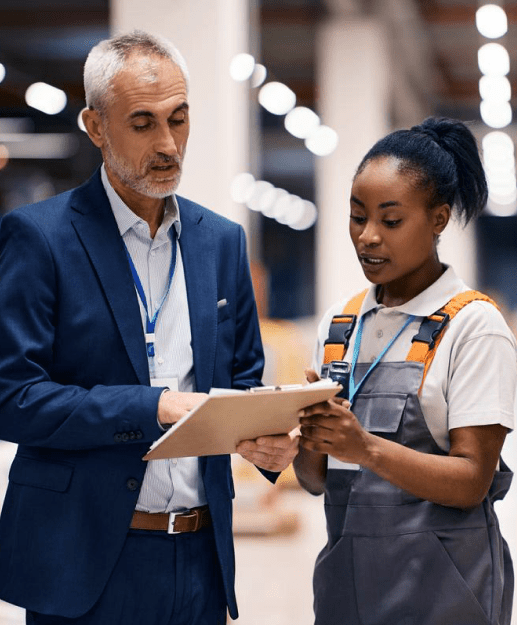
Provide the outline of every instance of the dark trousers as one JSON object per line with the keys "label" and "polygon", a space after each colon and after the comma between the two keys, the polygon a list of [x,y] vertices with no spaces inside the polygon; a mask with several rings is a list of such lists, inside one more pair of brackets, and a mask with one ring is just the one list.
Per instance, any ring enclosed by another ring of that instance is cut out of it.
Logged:
{"label": "dark trousers", "polygon": [[99,600],[91,610],[81,617],[70,619],[60,616],[41,615],[27,611],[26,625],[210,625],[225,625],[227,613],[225,595],[211,527],[192,533],[169,535],[164,532],[155,532],[139,530],[130,530],[120,558]]}

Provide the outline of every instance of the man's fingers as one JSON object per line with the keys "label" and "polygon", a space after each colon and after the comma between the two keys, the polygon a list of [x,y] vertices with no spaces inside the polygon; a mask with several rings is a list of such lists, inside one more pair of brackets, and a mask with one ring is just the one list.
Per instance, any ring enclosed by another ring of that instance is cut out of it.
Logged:
{"label": "man's fingers", "polygon": [[[261,447],[265,449],[269,449],[276,450],[274,449],[284,450],[292,446],[293,442],[296,438],[296,435],[291,436],[291,433],[287,434],[280,435],[262,436],[258,438],[254,441]],[[296,433],[296,430],[292,431]]]}
{"label": "man's fingers", "polygon": [[[288,444],[280,443],[279,441],[271,442],[265,442],[267,443],[259,442],[265,437],[262,437],[254,441],[243,441],[236,447],[236,451],[241,454],[248,453],[261,453],[266,455],[280,457],[284,455],[289,448],[297,446],[297,441],[291,440],[288,435],[284,435],[288,441]],[[266,437],[264,438],[267,440],[271,437]]]}

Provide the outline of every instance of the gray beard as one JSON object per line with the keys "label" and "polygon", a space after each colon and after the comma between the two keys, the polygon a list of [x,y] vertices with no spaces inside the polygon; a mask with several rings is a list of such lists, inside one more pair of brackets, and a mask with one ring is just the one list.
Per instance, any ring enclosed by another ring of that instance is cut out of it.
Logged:
{"label": "gray beard", "polygon": [[104,160],[108,168],[119,180],[126,187],[147,197],[162,199],[167,197],[176,192],[181,178],[183,158],[175,157],[168,158],[160,157],[145,163],[146,174],[150,166],[159,165],[174,164],[178,165],[178,169],[174,177],[175,179],[166,183],[154,183],[146,180],[145,176],[137,172],[134,168],[119,157],[115,155],[110,142],[106,137],[106,143],[103,155]]}

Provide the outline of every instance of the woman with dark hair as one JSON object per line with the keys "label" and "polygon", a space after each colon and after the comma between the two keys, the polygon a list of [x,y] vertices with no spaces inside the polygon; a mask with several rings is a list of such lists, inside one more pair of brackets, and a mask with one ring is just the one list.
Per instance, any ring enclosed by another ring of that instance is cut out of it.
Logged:
{"label": "woman with dark hair", "polygon": [[[354,178],[350,201],[350,235],[365,275],[372,284],[368,290],[331,308],[320,324],[317,355],[323,374],[340,380],[344,388],[341,398],[310,407],[301,413],[301,450],[294,463],[298,480],[311,494],[325,493],[328,541],[317,559],[314,576],[316,625],[510,625],[513,590],[513,571],[507,545],[501,535],[492,503],[506,494],[513,476],[499,456],[507,433],[513,426],[517,369],[515,340],[493,300],[467,287],[451,268],[439,262],[437,242],[454,211],[465,224],[481,212],[487,201],[487,186],[475,139],[464,123],[431,117],[412,129],[396,131],[378,142],[363,159]],[[309,382],[318,379],[315,370],[308,371]]]}

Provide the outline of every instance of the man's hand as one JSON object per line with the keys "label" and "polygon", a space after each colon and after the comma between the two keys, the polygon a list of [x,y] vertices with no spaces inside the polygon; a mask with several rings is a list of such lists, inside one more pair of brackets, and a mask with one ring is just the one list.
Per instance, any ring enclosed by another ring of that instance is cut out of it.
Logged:
{"label": "man's hand", "polygon": [[158,422],[163,425],[173,424],[206,399],[208,395],[205,393],[181,392],[165,391],[161,396],[158,405]]}
{"label": "man's hand", "polygon": [[297,428],[288,434],[280,435],[263,436],[253,440],[242,441],[237,447],[236,450],[241,456],[258,467],[267,470],[275,472],[281,472],[289,466],[298,453],[300,433]]}

